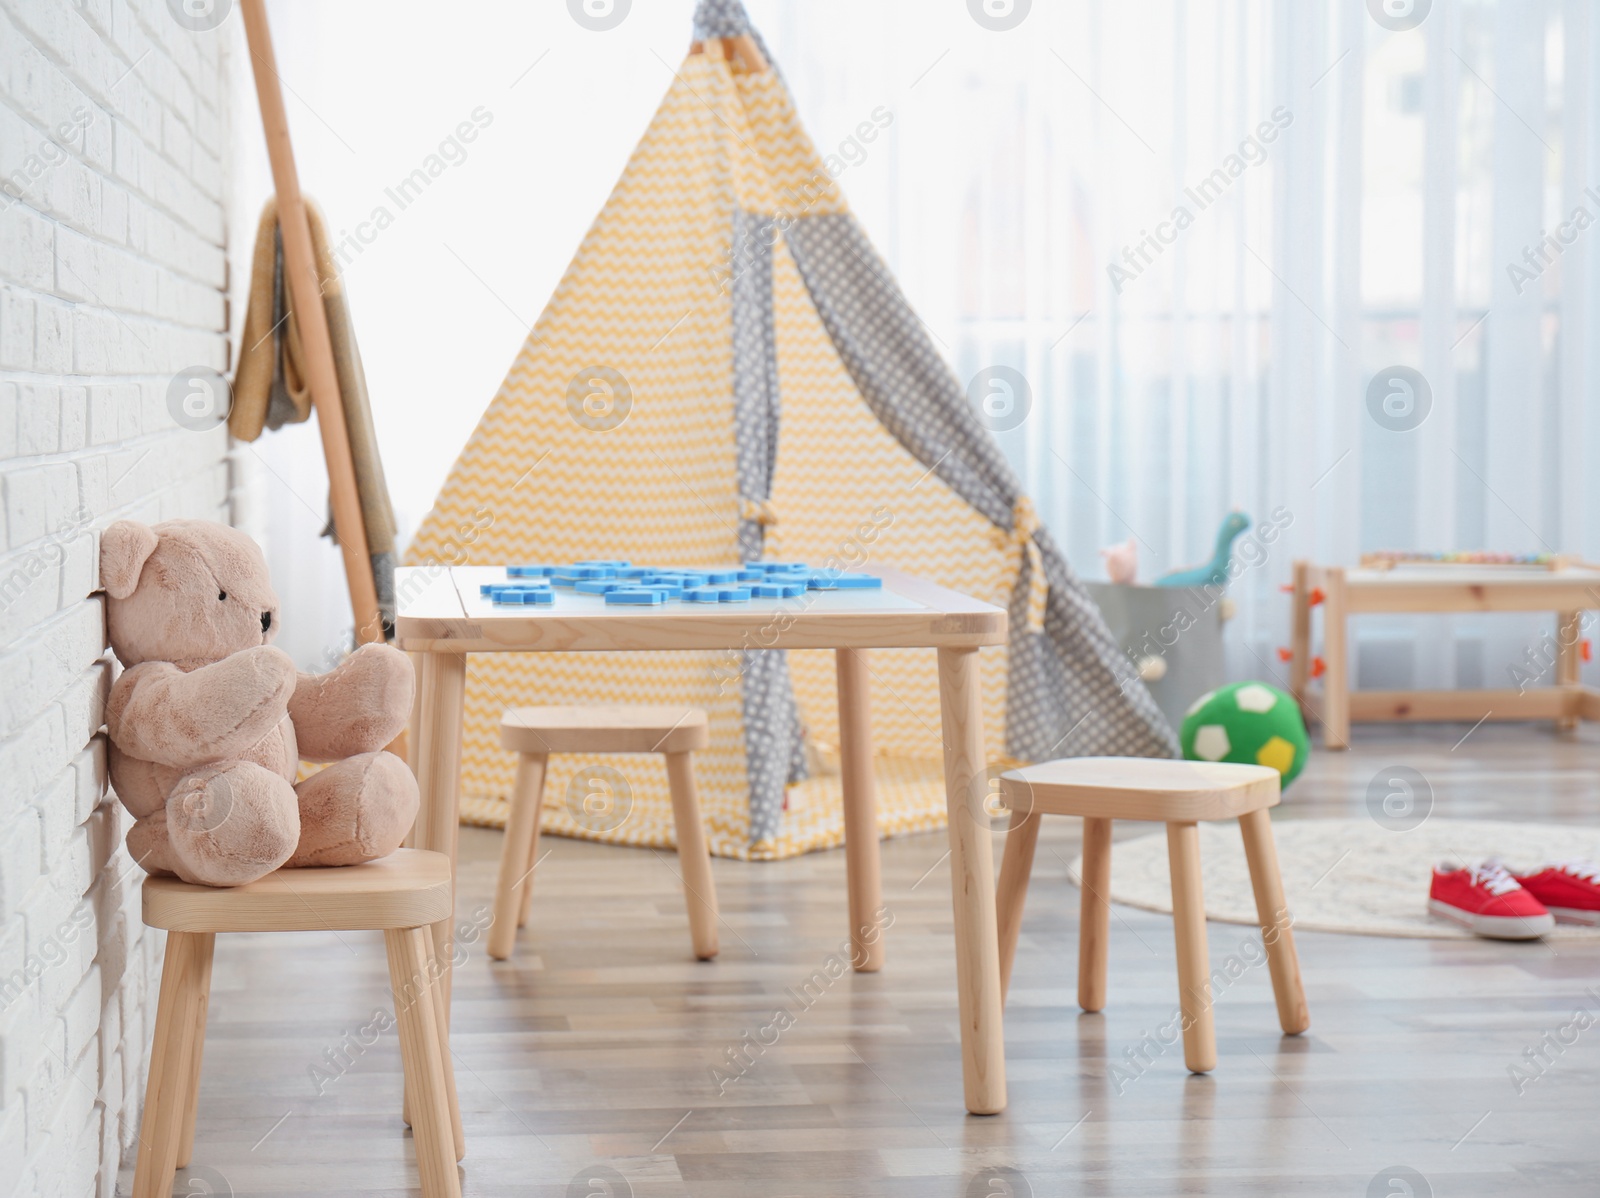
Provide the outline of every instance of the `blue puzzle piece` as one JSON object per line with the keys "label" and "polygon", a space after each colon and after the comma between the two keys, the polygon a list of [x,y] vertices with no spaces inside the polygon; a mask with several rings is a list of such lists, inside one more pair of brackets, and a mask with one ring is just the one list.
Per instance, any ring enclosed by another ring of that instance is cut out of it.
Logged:
{"label": "blue puzzle piece", "polygon": [[605,593],[605,602],[609,605],[625,605],[652,606],[666,604],[668,596],[664,590],[639,587],[617,587]]}
{"label": "blue puzzle piece", "polygon": [[607,568],[614,571],[630,567],[632,562],[624,560],[589,559],[576,562],[575,566],[587,568]]}
{"label": "blue puzzle piece", "polygon": [[764,581],[769,576],[765,570],[745,568],[738,571],[737,581],[741,583],[756,583]]}
{"label": "blue puzzle piece", "polygon": [[624,581],[616,579],[580,579],[575,583],[574,588],[578,593],[597,594],[605,594],[611,591],[627,585]]}
{"label": "blue puzzle piece", "polygon": [[754,584],[750,588],[755,598],[793,598],[804,594],[808,588],[804,582],[788,583],[767,582]]}
{"label": "blue puzzle piece", "polygon": [[489,595],[495,605],[516,605],[520,606],[543,605],[551,605],[554,601],[554,592],[547,588],[531,588],[505,587],[496,589]]}
{"label": "blue puzzle piece", "polygon": [[708,571],[687,568],[667,567],[658,569],[653,576],[674,578],[681,581],[683,585],[696,587],[710,585],[711,577]]}
{"label": "blue puzzle piece", "polygon": [[666,579],[656,576],[648,576],[641,579],[632,581],[629,585],[639,588],[661,591],[669,597],[674,599],[681,598],[685,588],[683,583],[675,579]]}
{"label": "blue puzzle piece", "polygon": [[740,570],[712,570],[707,573],[707,580],[710,585],[715,586],[739,582]]}
{"label": "blue puzzle piece", "polygon": [[514,578],[545,578],[557,571],[559,567],[544,565],[507,566],[507,576]]}
{"label": "blue puzzle piece", "polygon": [[649,576],[659,572],[656,568],[639,566],[624,566],[617,569],[617,577],[625,579],[637,579]]}
{"label": "blue puzzle piece", "polygon": [[883,581],[875,575],[837,571],[824,571],[811,574],[808,579],[809,588],[816,590],[845,589],[880,589]]}
{"label": "blue puzzle piece", "polygon": [[734,587],[722,586],[692,589],[685,592],[683,598],[688,601],[704,603],[721,602],[745,602],[751,598],[751,590],[747,587]]}
{"label": "blue puzzle piece", "polygon": [[571,566],[562,568],[558,576],[564,576],[576,579],[604,579],[617,577],[618,570],[624,567],[611,563],[579,563]]}

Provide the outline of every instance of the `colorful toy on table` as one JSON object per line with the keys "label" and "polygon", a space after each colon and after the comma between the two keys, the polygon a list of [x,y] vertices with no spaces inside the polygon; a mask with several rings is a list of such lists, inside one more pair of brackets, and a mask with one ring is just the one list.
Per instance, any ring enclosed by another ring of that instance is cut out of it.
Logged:
{"label": "colorful toy on table", "polygon": [[1547,552],[1529,553],[1514,553],[1482,550],[1437,552],[1415,551],[1380,551],[1361,555],[1362,567],[1378,569],[1390,569],[1400,565],[1489,565],[1534,566],[1560,570],[1568,560],[1561,555]]}
{"label": "colorful toy on table", "polygon": [[1309,737],[1298,705],[1286,692],[1262,682],[1243,682],[1223,686],[1204,695],[1190,707],[1181,725],[1180,742],[1184,757],[1191,760],[1220,761],[1267,766],[1278,769],[1282,777],[1281,785],[1286,788],[1303,769],[1310,750]]}
{"label": "colorful toy on table", "polygon": [[1227,582],[1233,542],[1249,527],[1249,518],[1242,511],[1232,511],[1225,517],[1217,535],[1214,551],[1210,560],[1202,565],[1176,570],[1155,579],[1156,586],[1181,587],[1219,586]]}
{"label": "colorful toy on table", "polygon": [[601,596],[608,605],[655,606],[674,600],[701,603],[738,603],[758,599],[795,599],[810,591],[881,589],[882,583],[876,576],[827,568],[818,570],[801,563],[747,561],[739,568],[698,569],[636,566],[621,560],[587,560],[565,565],[523,565],[507,567],[508,582],[481,584],[479,593],[497,605],[519,606],[554,605],[558,589]]}
{"label": "colorful toy on table", "polygon": [[1108,578],[1112,583],[1131,585],[1135,583],[1137,575],[1137,548],[1135,539],[1130,537],[1125,543],[1104,548],[1098,551],[1104,560]]}

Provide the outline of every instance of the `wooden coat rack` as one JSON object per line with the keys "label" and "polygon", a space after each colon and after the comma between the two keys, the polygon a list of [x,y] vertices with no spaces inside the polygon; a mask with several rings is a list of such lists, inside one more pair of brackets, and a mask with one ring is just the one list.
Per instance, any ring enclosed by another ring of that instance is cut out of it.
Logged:
{"label": "wooden coat rack", "polygon": [[333,519],[343,559],[358,644],[383,641],[384,636],[338,378],[304,199],[301,194],[264,0],[241,0],[241,9],[275,188],[285,270],[302,345],[306,374],[326,462]]}

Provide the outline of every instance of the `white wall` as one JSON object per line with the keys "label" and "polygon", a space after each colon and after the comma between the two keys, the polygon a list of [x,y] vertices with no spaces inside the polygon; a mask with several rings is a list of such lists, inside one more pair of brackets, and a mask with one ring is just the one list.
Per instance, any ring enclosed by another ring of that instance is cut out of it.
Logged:
{"label": "white wall", "polygon": [[0,1017],[0,1192],[45,1195],[112,1195],[119,1159],[135,1138],[163,939],[139,921],[139,872],[122,849],[123,813],[107,792],[101,708],[112,676],[97,578],[97,531],[116,518],[230,517],[226,432],[182,429],[168,410],[168,384],[182,368],[226,366],[226,58],[222,36],[181,28],[161,0],[3,0],[0,9],[0,324]]}

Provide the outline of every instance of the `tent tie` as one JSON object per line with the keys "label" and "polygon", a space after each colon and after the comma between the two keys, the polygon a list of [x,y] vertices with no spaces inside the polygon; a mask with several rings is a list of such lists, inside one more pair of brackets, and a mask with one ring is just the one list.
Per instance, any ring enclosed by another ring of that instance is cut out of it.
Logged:
{"label": "tent tie", "polygon": [[740,517],[745,520],[753,521],[765,528],[779,524],[778,515],[770,500],[764,499],[756,500],[740,497]]}
{"label": "tent tie", "polygon": [[1034,538],[1040,526],[1038,517],[1030,498],[1022,494],[1016,500],[1013,509],[1013,524],[1007,544],[1007,594],[1019,583],[1025,560],[1028,572],[1027,627],[1030,632],[1043,632],[1048,593],[1048,586],[1041,552]]}

